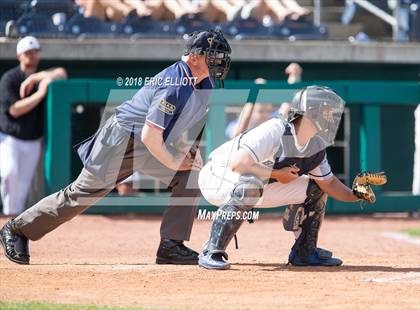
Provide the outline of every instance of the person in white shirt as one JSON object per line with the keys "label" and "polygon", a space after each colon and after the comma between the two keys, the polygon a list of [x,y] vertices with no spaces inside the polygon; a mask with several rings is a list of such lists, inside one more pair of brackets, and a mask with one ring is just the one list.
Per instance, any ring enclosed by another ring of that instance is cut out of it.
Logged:
{"label": "person in white shirt", "polygon": [[283,224],[286,230],[295,232],[296,240],[289,257],[289,263],[299,266],[317,265],[326,266],[337,266],[342,264],[341,259],[333,258],[331,252],[317,247],[318,234],[325,212],[325,207],[328,195],[340,201],[354,202],[360,200],[352,191],[334,176],[327,159],[326,150],[334,141],[344,107],[344,101],[331,89],[318,86],[311,86],[297,92],[292,102],[279,117],[271,119],[223,144],[210,154],[208,163],[202,169],[199,176],[199,186],[204,198],[219,209],[211,229],[210,238],[199,258],[199,266],[210,269],[227,269],[231,266],[227,261],[226,247],[239,229],[243,221],[242,215],[254,207],[267,208],[288,205],[283,216]]}

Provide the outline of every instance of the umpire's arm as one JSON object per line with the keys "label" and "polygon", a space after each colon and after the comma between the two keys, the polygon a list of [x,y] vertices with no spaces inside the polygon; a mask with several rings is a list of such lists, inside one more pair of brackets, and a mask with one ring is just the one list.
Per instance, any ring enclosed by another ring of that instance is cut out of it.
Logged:
{"label": "umpire's arm", "polygon": [[141,140],[145,145],[153,156],[164,165],[169,168],[176,171],[181,170],[192,170],[194,159],[186,157],[186,154],[179,153],[174,156],[169,152],[165,145],[163,137],[163,129],[160,128],[148,122],[147,121],[142,130],[141,136]]}

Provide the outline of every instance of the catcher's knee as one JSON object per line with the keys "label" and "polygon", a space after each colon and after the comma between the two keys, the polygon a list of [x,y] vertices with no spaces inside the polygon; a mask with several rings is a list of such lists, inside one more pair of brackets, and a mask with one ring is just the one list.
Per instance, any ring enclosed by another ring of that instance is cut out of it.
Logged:
{"label": "catcher's knee", "polygon": [[303,204],[299,204],[295,205],[291,205],[287,206],[283,214],[282,223],[283,221],[283,226],[286,231],[298,231],[304,219],[305,213]]}
{"label": "catcher's knee", "polygon": [[307,197],[304,203],[300,204],[296,204],[290,205],[286,208],[283,214],[283,226],[286,231],[298,231],[301,227],[303,222],[309,213],[312,212],[323,213],[326,205],[327,198],[327,194],[322,191],[314,180],[309,180],[307,191]]}
{"label": "catcher's knee", "polygon": [[235,185],[231,193],[231,202],[237,205],[239,205],[244,207],[251,208],[256,204],[263,193],[263,189],[264,183],[257,177],[253,175],[247,174],[240,176],[238,181]]}
{"label": "catcher's knee", "polygon": [[311,179],[308,184],[307,193],[307,197],[304,203],[304,205],[308,207],[310,212],[311,211],[320,211],[325,209],[326,204],[328,196],[325,192],[322,191],[316,182]]}

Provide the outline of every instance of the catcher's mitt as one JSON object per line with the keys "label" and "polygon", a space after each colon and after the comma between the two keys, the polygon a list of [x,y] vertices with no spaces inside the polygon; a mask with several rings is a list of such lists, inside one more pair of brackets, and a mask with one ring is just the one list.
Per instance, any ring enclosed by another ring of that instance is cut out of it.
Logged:
{"label": "catcher's mitt", "polygon": [[362,173],[359,173],[355,178],[353,182],[352,190],[354,194],[360,199],[367,202],[372,204],[376,201],[376,197],[370,185],[383,185],[387,182],[387,178],[384,172],[376,173],[371,173],[366,172]]}

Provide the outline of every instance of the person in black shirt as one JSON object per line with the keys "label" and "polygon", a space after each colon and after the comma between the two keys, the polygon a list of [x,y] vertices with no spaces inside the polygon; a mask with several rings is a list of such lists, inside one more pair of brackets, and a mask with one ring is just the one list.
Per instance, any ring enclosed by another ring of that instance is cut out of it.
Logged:
{"label": "person in black shirt", "polygon": [[17,45],[17,57],[20,64],[3,74],[0,82],[0,191],[3,204],[3,214],[8,215],[16,215],[23,211],[28,193],[39,157],[43,132],[43,100],[46,96],[49,83],[58,79],[64,79],[68,76],[63,68],[58,68],[37,72],[39,61],[40,44],[36,38],[29,36],[20,40]]}

